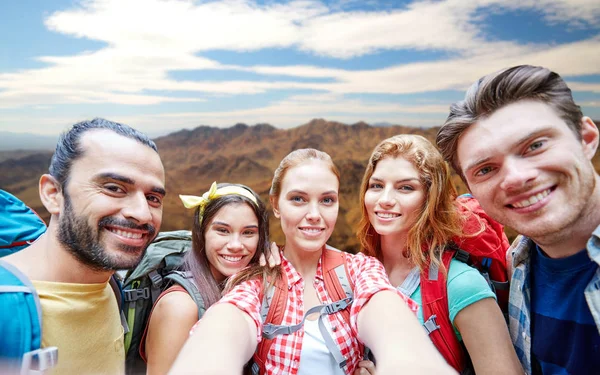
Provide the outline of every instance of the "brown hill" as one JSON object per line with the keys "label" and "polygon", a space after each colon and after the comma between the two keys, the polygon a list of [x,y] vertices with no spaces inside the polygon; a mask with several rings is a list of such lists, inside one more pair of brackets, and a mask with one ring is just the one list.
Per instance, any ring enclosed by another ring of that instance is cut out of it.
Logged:
{"label": "brown hill", "polygon": [[[204,126],[191,130],[183,130],[155,139],[166,170],[168,195],[165,200],[162,230],[191,228],[192,213],[183,208],[177,194],[200,194],[207,190],[213,181],[242,183],[254,188],[264,201],[268,203],[268,192],[273,172],[282,158],[296,148],[311,147],[321,149],[331,155],[341,172],[341,201],[339,218],[330,245],[352,252],[358,251],[358,243],[355,237],[355,230],[360,214],[358,190],[366,162],[374,146],[381,140],[396,134],[407,133],[420,134],[433,141],[439,128],[428,128],[424,129],[401,126],[374,127],[362,122],[351,125],[316,119],[304,125],[287,130],[279,129],[267,124],[249,126],[241,123],[226,129]],[[18,196],[42,215],[46,220],[49,216],[38,198],[37,183],[39,176],[47,171],[51,154],[44,152],[37,154],[7,156],[0,163],[0,187]],[[278,223],[272,219],[271,226],[272,239],[281,244],[282,236]],[[467,190],[457,176],[453,176],[454,182],[461,193]],[[600,159],[597,154],[594,160],[595,169],[600,171]],[[511,238],[513,233],[507,230]]]}

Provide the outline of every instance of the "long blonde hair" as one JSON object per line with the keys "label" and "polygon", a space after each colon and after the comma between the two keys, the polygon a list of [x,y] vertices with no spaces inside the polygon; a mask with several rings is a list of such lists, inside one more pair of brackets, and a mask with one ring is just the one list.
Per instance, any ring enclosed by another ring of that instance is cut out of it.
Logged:
{"label": "long blonde hair", "polygon": [[[310,160],[319,160],[325,162],[337,178],[339,183],[340,177],[339,171],[328,154],[322,151],[310,148],[305,149],[300,149],[293,151],[284,157],[275,171],[269,194],[271,205],[273,208],[279,199],[281,192],[281,186],[288,170]],[[263,281],[263,287],[266,288],[269,282],[274,283],[277,277],[280,277],[282,271],[279,266],[271,268],[267,265],[263,266],[255,263],[254,265],[240,272],[229,280],[225,289],[226,292],[230,290],[235,286],[243,282],[257,277],[261,277]]]}
{"label": "long blonde hair", "polygon": [[379,161],[386,158],[404,158],[413,165],[419,173],[419,178],[424,190],[426,199],[418,214],[418,219],[408,233],[405,251],[413,262],[422,272],[429,260],[441,267],[441,256],[446,244],[453,238],[462,235],[462,220],[455,203],[457,192],[450,179],[449,167],[438,150],[426,138],[416,135],[403,134],[386,139],[377,145],[372,153],[367,165],[360,188],[361,219],[358,226],[357,235],[363,253],[377,258],[383,262],[383,258],[380,235],[376,232],[371,223],[365,205],[365,194],[368,188],[370,179]]}

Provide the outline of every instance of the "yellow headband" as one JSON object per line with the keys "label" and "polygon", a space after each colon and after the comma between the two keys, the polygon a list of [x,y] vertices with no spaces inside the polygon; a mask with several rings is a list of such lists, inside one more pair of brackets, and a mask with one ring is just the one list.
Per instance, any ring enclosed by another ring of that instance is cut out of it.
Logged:
{"label": "yellow headband", "polygon": [[186,208],[190,209],[198,207],[200,208],[200,219],[206,206],[211,200],[228,195],[239,195],[247,198],[257,206],[259,206],[255,196],[246,189],[242,187],[233,185],[217,188],[217,184],[215,180],[212,184],[209,191],[205,192],[201,197],[188,195],[178,195]]}

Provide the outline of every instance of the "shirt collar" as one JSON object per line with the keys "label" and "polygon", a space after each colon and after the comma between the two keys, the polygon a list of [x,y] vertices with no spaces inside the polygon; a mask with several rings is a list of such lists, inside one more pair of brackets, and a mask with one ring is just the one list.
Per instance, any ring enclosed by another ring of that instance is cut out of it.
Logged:
{"label": "shirt collar", "polygon": [[[297,283],[303,279],[301,275],[285,257],[283,253],[283,246],[280,250],[280,255],[282,260],[281,265],[285,272],[288,279],[289,286],[293,285]],[[325,251],[325,246],[323,249],[323,253],[318,262],[317,268],[315,276],[315,279],[322,282],[324,280],[322,267],[323,259]]]}
{"label": "shirt collar", "polygon": [[587,249],[589,257],[596,263],[600,265],[600,225],[593,232],[591,237],[587,243]]}

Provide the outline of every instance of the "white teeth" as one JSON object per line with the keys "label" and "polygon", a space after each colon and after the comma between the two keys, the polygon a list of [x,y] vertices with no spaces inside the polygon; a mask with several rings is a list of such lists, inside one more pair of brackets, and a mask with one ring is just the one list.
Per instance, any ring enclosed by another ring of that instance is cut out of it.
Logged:
{"label": "white teeth", "polygon": [[226,260],[232,262],[239,262],[242,258],[242,256],[236,256],[220,255]]}
{"label": "white teeth", "polygon": [[393,218],[401,216],[399,214],[391,213],[378,213],[376,214],[378,217],[385,218]]}
{"label": "white teeth", "polygon": [[142,238],[142,234],[140,233],[134,233],[121,230],[117,229],[111,229],[110,231],[120,236],[132,239],[138,239]]}
{"label": "white teeth", "polygon": [[544,198],[550,193],[550,189],[548,189],[541,192],[539,193],[521,201],[513,204],[513,207],[520,208],[522,208],[527,207],[536,203],[540,201]]}
{"label": "white teeth", "polygon": [[321,229],[317,228],[302,228],[303,231],[311,233],[316,233],[321,232]]}

